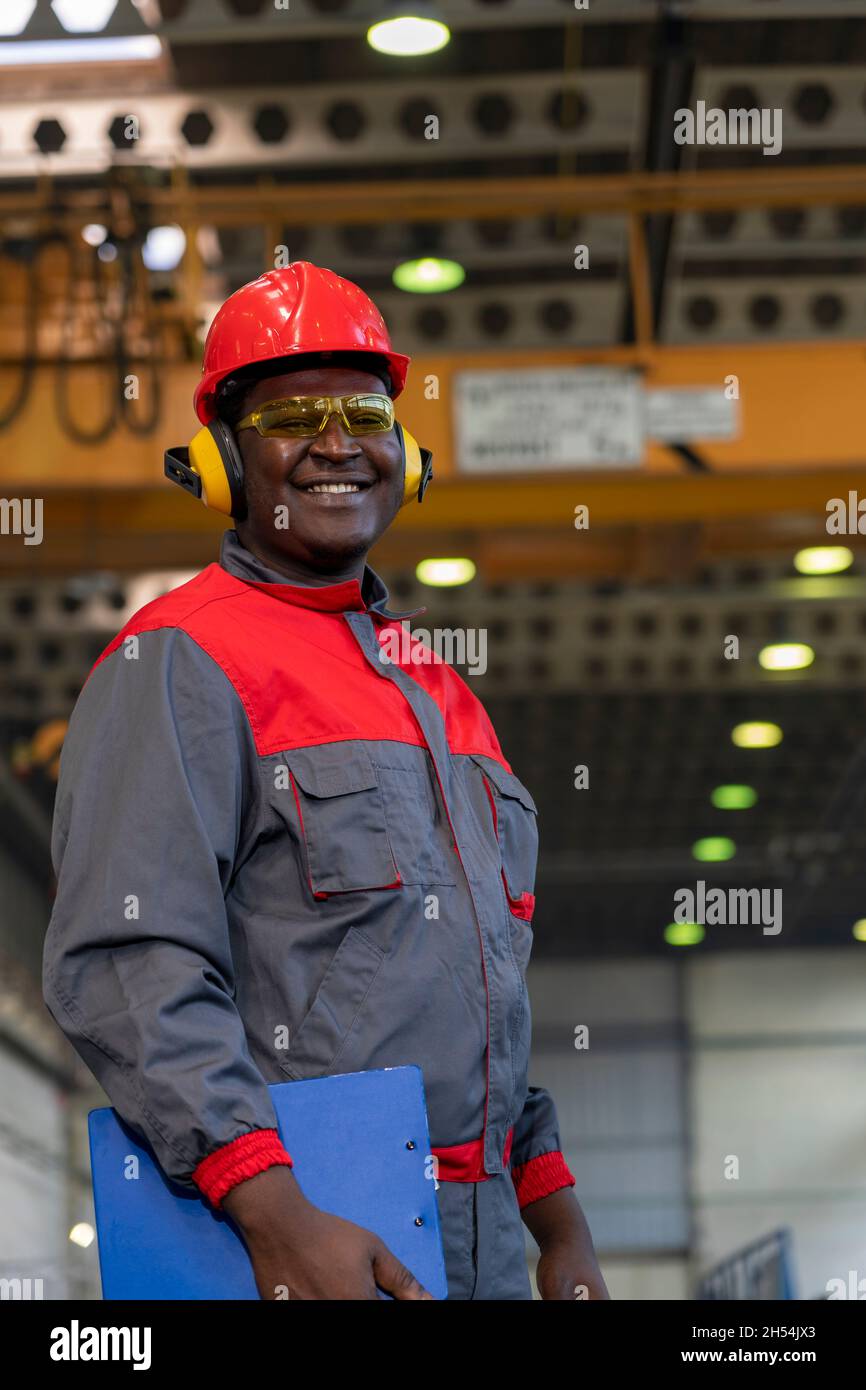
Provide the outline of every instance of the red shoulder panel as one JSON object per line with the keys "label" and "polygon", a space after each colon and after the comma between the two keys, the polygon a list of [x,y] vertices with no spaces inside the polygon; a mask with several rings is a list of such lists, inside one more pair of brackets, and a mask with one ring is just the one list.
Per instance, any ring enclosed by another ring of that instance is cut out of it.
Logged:
{"label": "red shoulder panel", "polygon": [[[163,628],[181,628],[215,660],[233,685],[246,710],[260,756],[298,747],[355,739],[398,741],[423,746],[425,740],[408,703],[393,682],[378,677],[366,660],[343,616],[281,600],[277,595],[235,578],[217,564],[212,564],[186,584],[146,605],[133,615],[99,657],[93,669],[131,635]],[[451,752],[488,754],[507,767],[490,720],[480,702],[453,669],[434,656],[431,661],[399,663],[441,708]],[[395,625],[375,619],[380,634]]]}

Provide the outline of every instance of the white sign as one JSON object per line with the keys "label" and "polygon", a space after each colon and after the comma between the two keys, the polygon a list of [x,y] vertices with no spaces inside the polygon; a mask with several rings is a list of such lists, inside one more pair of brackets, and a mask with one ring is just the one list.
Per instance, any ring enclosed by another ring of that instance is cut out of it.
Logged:
{"label": "white sign", "polygon": [[647,437],[661,441],[689,443],[695,440],[726,439],[736,438],[739,432],[738,400],[727,398],[723,386],[711,388],[688,388],[650,389],[645,392],[646,413],[645,428]]}
{"label": "white sign", "polygon": [[456,373],[454,386],[457,469],[463,473],[496,475],[508,472],[634,467],[641,463],[643,451],[643,393],[639,376],[630,370],[574,367]]}

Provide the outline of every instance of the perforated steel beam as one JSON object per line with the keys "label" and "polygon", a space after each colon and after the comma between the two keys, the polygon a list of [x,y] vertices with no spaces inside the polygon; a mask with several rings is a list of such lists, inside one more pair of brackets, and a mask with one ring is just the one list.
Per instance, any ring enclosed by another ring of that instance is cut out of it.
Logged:
{"label": "perforated steel beam", "polygon": [[[435,77],[351,85],[347,83],[173,92],[155,91],[123,98],[65,95],[37,101],[17,98],[0,105],[0,177],[101,172],[110,165],[127,163],[165,168],[179,162],[191,168],[248,167],[413,163],[423,167],[441,160],[503,158],[578,150],[632,150],[638,138],[643,81],[640,70],[582,72],[577,78],[556,72],[503,74],[498,76]],[[586,104],[586,117],[572,128],[563,128],[552,110],[557,97],[567,88],[578,88]],[[61,148],[41,151],[36,134],[45,120],[58,123],[50,143]],[[424,137],[424,119],[429,115],[439,118],[439,138]]]}

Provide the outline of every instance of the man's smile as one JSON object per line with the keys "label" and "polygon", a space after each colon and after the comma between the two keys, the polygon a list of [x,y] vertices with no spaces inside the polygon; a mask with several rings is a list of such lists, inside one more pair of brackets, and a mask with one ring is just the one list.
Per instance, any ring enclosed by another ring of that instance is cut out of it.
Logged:
{"label": "man's smile", "polygon": [[340,502],[348,502],[353,499],[360,498],[378,483],[378,479],[372,475],[355,472],[348,472],[337,475],[331,472],[310,475],[297,480],[289,479],[290,485],[295,489],[328,505],[333,505],[338,498]]}

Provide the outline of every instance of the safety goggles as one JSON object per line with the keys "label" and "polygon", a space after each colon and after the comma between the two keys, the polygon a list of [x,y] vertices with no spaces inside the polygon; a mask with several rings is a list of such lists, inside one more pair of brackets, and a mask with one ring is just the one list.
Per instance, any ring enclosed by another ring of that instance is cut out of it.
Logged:
{"label": "safety goggles", "polygon": [[235,426],[236,430],[255,428],[262,437],[294,438],[313,437],[323,432],[333,414],[337,414],[349,435],[366,435],[390,430],[394,422],[394,407],[390,397],[379,394],[359,394],[340,397],[303,396],[280,399],[264,403],[248,414]]}

